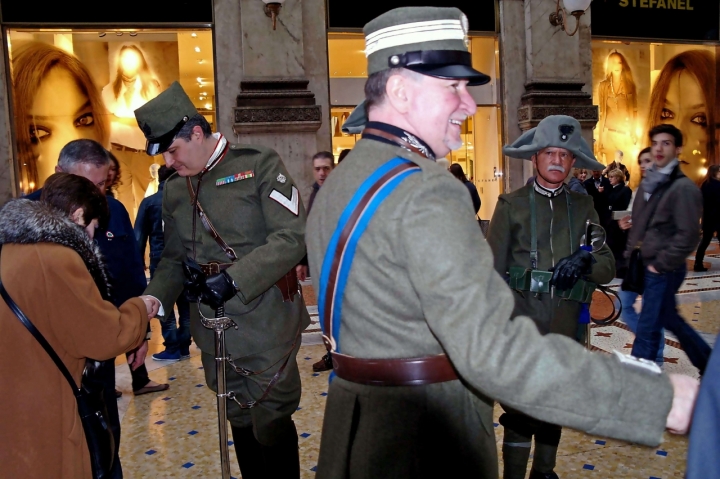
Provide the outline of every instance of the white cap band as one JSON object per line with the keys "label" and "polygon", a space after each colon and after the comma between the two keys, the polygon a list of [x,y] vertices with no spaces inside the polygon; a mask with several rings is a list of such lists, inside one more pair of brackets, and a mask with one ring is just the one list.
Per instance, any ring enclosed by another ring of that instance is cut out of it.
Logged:
{"label": "white cap band", "polygon": [[435,41],[453,40],[466,41],[467,37],[467,31],[460,19],[456,20],[445,19],[410,23],[383,28],[366,36],[366,46],[365,51],[366,57],[380,50],[411,44]]}

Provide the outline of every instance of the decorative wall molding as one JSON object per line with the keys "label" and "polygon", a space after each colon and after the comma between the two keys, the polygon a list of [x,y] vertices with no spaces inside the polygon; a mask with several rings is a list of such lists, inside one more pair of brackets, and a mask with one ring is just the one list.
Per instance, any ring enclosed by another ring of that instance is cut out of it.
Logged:
{"label": "decorative wall molding", "polygon": [[538,82],[526,84],[526,92],[521,99],[521,105],[518,109],[518,126],[524,131],[536,127],[541,120],[552,115],[564,115],[571,116],[578,120],[584,129],[591,129],[595,127],[599,118],[599,111],[597,106],[592,104],[592,98],[590,94],[582,91],[583,83],[569,82]]}
{"label": "decorative wall molding", "polygon": [[321,106],[315,104],[315,96],[311,91],[307,90],[308,80],[304,79],[284,78],[268,78],[264,79],[246,79],[241,82],[241,92],[238,96],[234,113],[234,122],[233,129],[236,134],[259,133],[314,132],[318,130],[322,123],[322,111]]}

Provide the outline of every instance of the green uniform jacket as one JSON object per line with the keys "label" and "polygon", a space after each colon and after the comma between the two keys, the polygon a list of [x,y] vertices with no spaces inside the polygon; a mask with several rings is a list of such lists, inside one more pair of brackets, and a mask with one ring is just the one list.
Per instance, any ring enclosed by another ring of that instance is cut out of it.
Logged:
{"label": "green uniform jacket", "polygon": [[[203,177],[199,202],[221,236],[240,258],[227,271],[238,286],[238,295],[226,304],[225,313],[238,324],[239,329],[230,328],[226,332],[227,351],[235,358],[259,354],[293,341],[299,328],[304,329],[309,323],[309,316],[301,296],[296,296],[294,302],[283,302],[281,292],[274,284],[304,257],[305,212],[297,188],[278,155],[272,150],[258,146],[231,145],[225,158]],[[193,213],[185,178],[175,174],[168,179],[164,188],[163,209],[165,248],[157,270],[145,293],[157,297],[167,313],[182,291],[184,279],[182,261],[193,255],[192,233]],[[231,262],[215,241],[204,228],[199,218],[196,225],[196,259],[199,264],[214,261],[225,263]],[[214,353],[214,332],[199,324],[196,305],[191,305],[191,332],[200,349],[207,353]],[[215,184],[218,179],[251,171],[252,177],[220,185]],[[215,312],[203,304],[202,311],[205,316],[213,317]],[[286,348],[279,348],[277,358],[286,353]],[[197,177],[192,177],[193,186],[197,191]]]}
{"label": "green uniform jacket", "polygon": [[[489,433],[481,436],[497,468],[492,419],[492,402],[482,399],[474,390],[538,419],[600,435],[655,445],[661,441],[673,395],[668,378],[625,365],[612,357],[588,352],[574,341],[560,335],[541,336],[532,320],[523,316],[511,320],[515,299],[502,277],[494,270],[492,252],[477,226],[466,187],[437,164],[402,148],[363,138],[328,178],[317,195],[308,223],[307,243],[313,281],[317,292],[325,251],[342,212],[361,183],[381,165],[398,155],[420,164],[423,172],[408,176],[379,207],[359,241],[344,294],[339,344],[342,353],[361,358],[406,358],[446,353],[463,380],[437,385],[397,388],[398,399],[409,390],[429,392],[424,399],[441,410],[460,404],[471,404]],[[383,408],[390,407],[387,398],[372,404],[372,391],[390,391],[395,388],[354,385],[336,378],[330,387],[317,477],[341,477],[348,450],[344,448],[354,431],[352,408],[360,404],[358,435],[367,421],[376,425],[373,429],[391,437],[393,424],[381,421]],[[444,422],[448,428],[465,429],[462,413]],[[366,442],[368,449],[382,447],[382,440]],[[352,391],[366,388],[366,404],[361,394]],[[334,400],[333,386],[339,392]]]}
{"label": "green uniform jacket", "polygon": [[[536,192],[532,184],[500,197],[490,224],[487,239],[493,253],[495,270],[503,277],[508,278],[509,268],[514,266],[530,268],[531,233],[530,194],[535,194],[536,203],[537,225],[538,270],[547,271],[561,260],[575,252],[579,247],[584,234],[586,219],[598,224],[598,217],[591,197],[565,190],[552,199]],[[541,334],[556,333],[576,339],[577,328],[580,311],[580,303],[559,298],[551,294],[543,294],[537,297],[534,293],[513,291],[515,302],[513,317],[523,315],[531,317],[536,323]],[[615,277],[615,261],[610,248],[606,245],[593,255],[596,261],[587,279],[598,284],[606,284]],[[568,200],[569,198],[572,221],[569,229]]]}

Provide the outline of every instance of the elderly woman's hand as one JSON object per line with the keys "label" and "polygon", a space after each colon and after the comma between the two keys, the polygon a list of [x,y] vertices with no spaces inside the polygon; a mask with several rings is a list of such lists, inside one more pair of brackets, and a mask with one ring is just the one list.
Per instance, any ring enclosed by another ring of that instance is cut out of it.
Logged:
{"label": "elderly woman's hand", "polygon": [[145,304],[147,311],[148,319],[152,319],[157,315],[160,308],[160,302],[155,297],[144,295],[146,296],[140,296],[140,300],[141,298]]}

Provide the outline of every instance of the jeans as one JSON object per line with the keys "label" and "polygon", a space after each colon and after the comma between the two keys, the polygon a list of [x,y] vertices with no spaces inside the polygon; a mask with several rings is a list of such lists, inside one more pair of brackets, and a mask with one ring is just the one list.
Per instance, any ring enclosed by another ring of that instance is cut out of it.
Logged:
{"label": "jeans", "polygon": [[[176,301],[179,317],[179,328],[176,319],[173,308],[168,312],[164,321],[160,321],[162,335],[164,339],[164,345],[167,351],[171,353],[179,351],[182,353],[188,354],[190,346],[192,342],[190,330],[190,319],[189,304],[183,292]],[[152,278],[159,262],[159,258],[151,259],[150,264],[150,276]]]}
{"label": "jeans", "polygon": [[645,288],[643,296],[643,307],[639,318],[635,340],[632,351],[632,355],[639,358],[654,360],[657,356],[658,343],[660,338],[660,332],[663,327],[672,332],[678,339],[683,349],[692,363],[703,374],[712,349],[691,326],[686,323],[677,311],[675,296],[686,275],[686,265],[673,271],[662,273],[654,273],[646,269],[645,276]]}
{"label": "jeans", "polygon": [[164,339],[164,345],[167,351],[171,353],[178,351],[186,355],[192,342],[190,330],[190,317],[189,304],[183,293],[176,302],[179,315],[179,326],[177,325],[174,310],[170,311],[165,320],[160,322],[161,326],[162,335]]}
{"label": "jeans", "polygon": [[[637,333],[637,328],[640,315],[635,310],[634,305],[638,296],[638,293],[623,290],[621,287],[618,292],[622,307],[621,318],[628,326],[633,333]],[[663,363],[663,356],[665,343],[664,338],[664,330],[661,329],[660,334],[660,338],[658,346],[658,353],[655,361],[658,363]]]}

